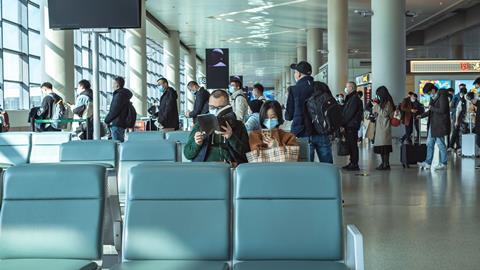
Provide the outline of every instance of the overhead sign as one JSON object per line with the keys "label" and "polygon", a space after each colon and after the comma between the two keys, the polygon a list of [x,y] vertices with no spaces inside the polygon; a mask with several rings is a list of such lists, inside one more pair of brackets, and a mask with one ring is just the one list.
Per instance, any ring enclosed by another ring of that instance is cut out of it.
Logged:
{"label": "overhead sign", "polygon": [[419,61],[415,60],[410,62],[410,72],[413,73],[480,73],[480,60],[435,60]]}
{"label": "overhead sign", "polygon": [[371,80],[371,73],[367,73],[360,76],[356,77],[356,84],[359,86],[370,84],[372,83]]}

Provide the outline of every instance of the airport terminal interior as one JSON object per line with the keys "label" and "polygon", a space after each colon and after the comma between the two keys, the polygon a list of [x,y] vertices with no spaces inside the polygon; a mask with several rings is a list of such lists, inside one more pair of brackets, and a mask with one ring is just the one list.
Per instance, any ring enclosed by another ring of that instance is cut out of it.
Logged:
{"label": "airport terminal interior", "polygon": [[0,0],[0,270],[355,270],[480,270],[480,21],[480,0],[33,0]]}

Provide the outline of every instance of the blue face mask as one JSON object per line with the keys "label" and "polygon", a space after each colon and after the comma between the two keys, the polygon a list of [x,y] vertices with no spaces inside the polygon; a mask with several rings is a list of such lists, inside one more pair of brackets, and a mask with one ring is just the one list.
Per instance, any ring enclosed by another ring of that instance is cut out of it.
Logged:
{"label": "blue face mask", "polygon": [[228,89],[229,93],[232,94],[237,90],[232,86],[230,85]]}
{"label": "blue face mask", "polygon": [[279,124],[278,119],[266,119],[263,124],[266,128],[271,130],[272,129],[276,128]]}
{"label": "blue face mask", "polygon": [[211,114],[217,116],[219,109],[217,108],[213,109],[211,109],[209,110],[209,114]]}
{"label": "blue face mask", "polygon": [[162,84],[161,86],[160,84],[159,89],[160,93],[163,93],[165,90]]}

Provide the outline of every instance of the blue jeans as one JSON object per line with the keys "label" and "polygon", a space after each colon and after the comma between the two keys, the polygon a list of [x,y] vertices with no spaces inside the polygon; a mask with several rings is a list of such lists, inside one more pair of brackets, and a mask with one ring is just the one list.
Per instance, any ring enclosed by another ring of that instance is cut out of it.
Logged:
{"label": "blue jeans", "polygon": [[125,135],[125,131],[126,129],[119,127],[115,126],[111,126],[110,131],[111,129],[111,134],[112,140],[117,141],[124,142]]}
{"label": "blue jeans", "polygon": [[427,157],[425,162],[430,165],[432,164],[433,160],[435,145],[436,143],[439,147],[440,155],[440,163],[444,165],[447,165],[448,159],[447,154],[447,150],[445,142],[445,137],[432,137],[431,134],[431,129],[428,133],[427,144]]}
{"label": "blue jeans", "polygon": [[328,135],[314,135],[314,136],[310,136],[309,141],[310,139],[310,161],[313,162],[315,157],[315,150],[319,158],[319,161],[323,163],[329,163],[333,164],[333,159],[332,155],[331,142]]}

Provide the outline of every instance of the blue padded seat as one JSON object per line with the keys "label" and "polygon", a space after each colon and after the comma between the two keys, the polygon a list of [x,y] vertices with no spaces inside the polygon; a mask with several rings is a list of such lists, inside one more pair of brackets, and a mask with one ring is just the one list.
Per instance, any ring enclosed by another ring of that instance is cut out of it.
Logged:
{"label": "blue padded seat", "polygon": [[176,162],[176,143],[167,140],[157,141],[128,141],[121,144],[120,143],[119,152],[118,185],[118,191],[122,201],[123,201],[126,193],[128,175],[131,168],[141,163],[148,162],[162,163],[169,162]]}
{"label": "blue padded seat", "polygon": [[171,131],[173,132],[168,132],[164,135],[167,140],[179,142],[183,144],[185,144],[187,143],[189,139],[190,133],[189,131]]}
{"label": "blue padded seat", "polygon": [[174,141],[178,143],[177,156],[178,154],[177,160],[183,162],[192,162],[186,158],[184,154],[184,148],[187,143],[189,139],[190,133],[189,131],[173,131],[171,132],[167,132],[166,135],[166,139],[172,141]]}
{"label": "blue padded seat", "polygon": [[0,161],[1,167],[5,167],[28,163],[29,158],[30,154],[31,142],[31,133],[23,132],[9,132],[7,133],[0,133]]}
{"label": "blue padded seat", "polygon": [[345,264],[336,262],[312,261],[263,261],[259,262],[255,261],[245,262],[239,263],[235,265],[234,270],[298,270],[350,270]]}
{"label": "blue padded seat", "polygon": [[0,214],[0,269],[5,270],[32,269],[85,269],[95,269],[96,265],[91,262],[100,259],[102,253],[101,236],[103,219],[104,199],[104,189],[105,167],[90,165],[42,164],[29,164],[9,168],[4,175],[3,202]]}
{"label": "blue padded seat", "polygon": [[126,141],[133,141],[154,140],[160,141],[165,139],[165,133],[162,131],[139,131],[135,132],[131,132],[126,134]]}
{"label": "blue padded seat", "polygon": [[[338,169],[332,165],[315,163],[294,163],[268,164],[245,164],[238,167],[236,171],[235,193],[234,242],[234,260],[249,262],[244,264],[238,264],[235,269],[249,270],[265,269],[345,269],[335,263],[343,259],[343,245],[341,199],[341,181]],[[325,268],[311,268],[316,265],[322,266],[322,261]],[[277,261],[293,261],[284,265]]]}
{"label": "blue padded seat", "polygon": [[73,141],[66,143],[62,144],[60,148],[60,161],[63,163],[68,163],[95,164],[104,166],[107,168],[115,168],[117,147],[117,143],[113,141],[107,140],[86,140],[84,141]]}
{"label": "blue padded seat", "polygon": [[30,158],[29,163],[58,163],[60,160],[60,145],[67,142],[71,141],[71,133],[65,132],[45,132],[41,133],[32,133],[32,145]]}
{"label": "blue padded seat", "polygon": [[126,206],[122,264],[113,269],[132,270],[143,269],[194,270],[225,269],[229,260],[230,234],[230,167],[225,164],[192,163],[188,164],[150,164],[146,163],[132,168],[130,174]]}

